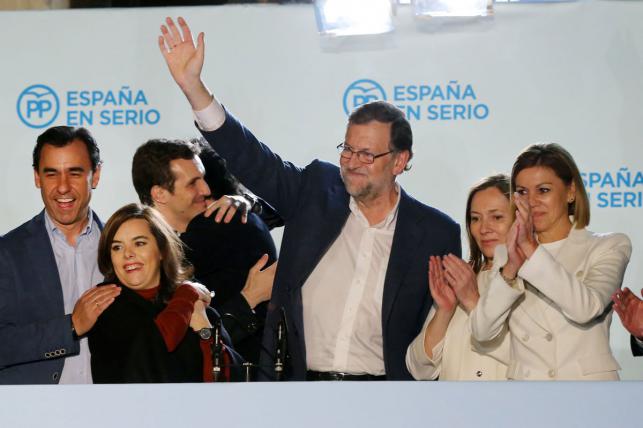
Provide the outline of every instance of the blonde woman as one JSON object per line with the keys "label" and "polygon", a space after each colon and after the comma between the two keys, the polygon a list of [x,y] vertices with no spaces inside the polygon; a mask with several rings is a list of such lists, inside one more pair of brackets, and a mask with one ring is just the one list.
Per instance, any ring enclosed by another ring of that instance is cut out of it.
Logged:
{"label": "blonde woman", "polygon": [[448,255],[443,258],[431,257],[429,264],[429,286],[434,303],[421,332],[408,348],[406,358],[407,368],[416,380],[432,380],[438,378],[442,380],[506,380],[506,374],[509,345],[506,333],[483,345],[472,342],[469,325],[469,313],[477,304],[480,294],[484,294],[489,287],[495,247],[504,242],[512,221],[509,198],[509,177],[505,175],[495,175],[484,179],[471,189],[468,196],[466,210],[466,225],[470,248],[470,259],[468,263],[453,255]]}

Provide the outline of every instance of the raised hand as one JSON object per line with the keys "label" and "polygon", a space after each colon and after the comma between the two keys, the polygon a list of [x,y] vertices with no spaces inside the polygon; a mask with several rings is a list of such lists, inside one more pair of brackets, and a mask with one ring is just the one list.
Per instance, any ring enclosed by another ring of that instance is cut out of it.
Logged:
{"label": "raised hand", "polygon": [[445,278],[444,272],[441,260],[439,256],[431,256],[429,260],[429,289],[434,302],[437,306],[439,310],[443,310],[448,313],[453,313],[457,304],[457,298],[454,290],[450,288]]}
{"label": "raised hand", "polygon": [[479,299],[479,295],[476,275],[470,265],[458,257],[451,254],[443,257],[443,262],[445,277],[449,285],[453,290],[458,300],[466,311],[469,312],[474,309]]}
{"label": "raised hand", "polygon": [[192,106],[193,110],[202,110],[212,102],[212,96],[202,81],[201,76],[205,55],[204,33],[200,33],[197,38],[197,43],[195,47],[191,31],[185,20],[180,17],[178,18],[179,30],[171,18],[167,17],[165,23],[161,27],[161,34],[158,38],[159,48],[167,64],[172,77],[187,97]]}
{"label": "raised hand", "polygon": [[629,333],[638,338],[643,338],[643,301],[633,294],[630,289],[626,287],[622,290],[616,291],[612,296],[613,306],[614,310],[618,315],[623,325]]}

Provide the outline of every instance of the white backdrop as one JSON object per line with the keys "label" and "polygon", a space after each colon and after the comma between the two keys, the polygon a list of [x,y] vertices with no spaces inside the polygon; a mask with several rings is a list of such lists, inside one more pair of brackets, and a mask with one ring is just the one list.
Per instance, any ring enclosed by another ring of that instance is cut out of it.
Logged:
{"label": "white backdrop", "polygon": [[[633,241],[634,250],[624,283],[637,291],[642,287],[639,246],[643,243],[641,224],[643,180],[643,103],[643,1],[590,1],[544,5],[496,5],[495,17],[458,23],[414,22],[407,7],[398,9],[397,30],[392,34],[354,39],[319,39],[311,6],[242,6],[0,13],[2,65],[0,69],[0,119],[2,126],[0,177],[6,199],[0,214],[0,233],[4,233],[36,214],[43,206],[33,182],[30,153],[45,123],[87,126],[97,138],[105,162],[101,181],[91,205],[105,219],[122,204],[136,200],[130,177],[131,157],[136,147],[149,138],[196,136],[189,107],[169,77],[156,43],[160,22],[166,16],[184,15],[195,31],[206,31],[206,81],[219,98],[259,136],[285,158],[302,165],[317,157],[336,162],[335,146],[342,141],[346,119],[344,105],[368,96],[384,97],[408,111],[415,135],[414,168],[400,179],[404,188],[419,200],[438,207],[462,223],[467,188],[479,178],[497,172],[508,172],[517,153],[528,144],[545,140],[561,143],[573,154],[587,179],[592,199],[591,231],[625,231]],[[641,363],[630,356],[628,337],[616,318],[612,330],[612,345],[626,379],[643,379]]]}

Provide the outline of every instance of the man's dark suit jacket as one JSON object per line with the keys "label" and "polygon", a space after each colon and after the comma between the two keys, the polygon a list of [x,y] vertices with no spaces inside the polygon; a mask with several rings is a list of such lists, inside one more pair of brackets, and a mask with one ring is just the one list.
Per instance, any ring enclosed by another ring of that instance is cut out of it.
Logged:
{"label": "man's dark suit jacket", "polygon": [[235,216],[230,223],[216,223],[210,218],[199,215],[190,222],[185,233],[181,234],[181,239],[186,248],[186,257],[195,269],[194,275],[197,281],[202,283],[216,293],[211,305],[221,314],[225,328],[230,335],[235,348],[247,361],[258,363],[267,304],[260,304],[253,311],[240,293],[245,284],[249,270],[263,254],[268,254],[270,258],[268,264],[272,264],[276,259],[276,249],[268,228],[256,214],[249,214],[247,223],[242,225],[239,216]]}
{"label": "man's dark suit jacket", "polygon": [[[204,137],[226,161],[231,172],[252,191],[272,205],[285,222],[280,258],[267,320],[264,342],[266,348],[272,350],[275,345],[275,330],[280,318],[280,308],[284,308],[287,317],[289,349],[291,361],[286,379],[306,380],[306,351],[304,332],[301,288],[322,257],[339,235],[349,215],[349,196],[346,191],[337,166],[317,160],[302,169],[284,161],[259,141],[230,114],[226,113],[225,123],[217,131],[203,133]],[[382,307],[383,352],[386,375],[391,380],[412,379],[405,365],[406,349],[421,329],[432,302],[428,289],[428,256],[452,253],[459,256],[461,252],[459,226],[444,214],[413,199],[402,190],[396,227],[385,279]],[[269,365],[272,361],[267,354],[263,361]]]}
{"label": "man's dark suit jacket", "polygon": [[[44,210],[37,216],[10,232],[0,239],[0,384],[35,384],[58,383],[63,368],[65,356],[77,355],[80,351],[79,342],[73,338],[71,327],[71,315],[65,315],[62,288],[54,254],[46,229]],[[97,223],[102,227],[98,217],[94,214]]]}

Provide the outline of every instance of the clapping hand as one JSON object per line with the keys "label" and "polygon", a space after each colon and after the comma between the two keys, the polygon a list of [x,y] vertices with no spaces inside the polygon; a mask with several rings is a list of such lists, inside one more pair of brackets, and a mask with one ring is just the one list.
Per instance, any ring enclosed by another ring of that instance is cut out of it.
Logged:
{"label": "clapping hand", "polygon": [[455,255],[450,254],[443,257],[442,263],[444,267],[445,277],[449,285],[454,292],[458,300],[466,311],[469,312],[474,309],[478,301],[479,297],[476,274],[470,265]]}
{"label": "clapping hand", "polygon": [[523,227],[519,219],[516,219],[512,225],[506,237],[506,244],[508,257],[508,261],[503,268],[503,275],[507,278],[512,279],[516,277],[517,273],[526,260],[526,256],[521,249],[518,243],[518,236],[520,233],[520,228]]}
{"label": "clapping hand", "polygon": [[638,338],[643,338],[643,300],[640,299],[627,287],[622,290],[616,291],[612,296],[613,306],[614,310],[618,315],[623,325],[629,333]]}
{"label": "clapping hand", "polygon": [[514,201],[516,208],[516,222],[518,222],[516,241],[519,248],[527,259],[534,253],[538,246],[533,223],[533,219],[530,206],[526,198],[517,192],[514,192]]}
{"label": "clapping hand", "polygon": [[453,313],[457,304],[457,298],[453,289],[448,284],[445,275],[440,256],[431,256],[429,260],[429,289],[435,303],[439,310],[443,310],[448,313]]}

